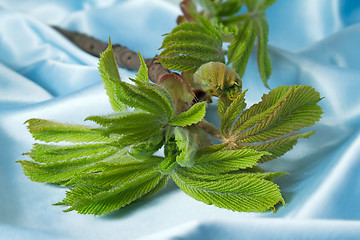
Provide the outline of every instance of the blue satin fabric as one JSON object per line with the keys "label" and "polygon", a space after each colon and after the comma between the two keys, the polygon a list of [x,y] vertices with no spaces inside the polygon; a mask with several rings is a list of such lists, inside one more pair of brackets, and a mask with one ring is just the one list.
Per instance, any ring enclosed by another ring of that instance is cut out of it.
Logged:
{"label": "blue satin fabric", "polygon": [[[27,158],[21,153],[29,151],[34,142],[23,123],[30,118],[40,118],[80,124],[87,115],[105,114],[111,111],[97,68],[98,59],[81,51],[49,26],[54,25],[88,34],[104,41],[110,36],[113,43],[119,43],[141,53],[147,58],[159,53],[158,48],[161,44],[163,34],[171,30],[180,11],[174,3],[179,1],[143,0],[104,1],[96,0],[67,1],[57,0],[32,0],[26,1],[0,0],[0,197],[0,239],[360,239],[360,73],[360,1],[350,0],[279,0],[266,12],[270,27],[269,50],[273,66],[273,73],[269,81],[270,87],[299,84],[310,85],[316,88],[324,98],[320,104],[325,112],[320,122],[308,130],[316,130],[317,134],[307,139],[302,139],[293,150],[282,157],[262,166],[273,171],[287,171],[291,174],[277,179],[288,206],[279,208],[278,213],[238,213],[206,205],[191,198],[176,187],[172,182],[160,193],[151,199],[136,203],[106,216],[97,217],[80,215],[73,212],[62,213],[63,208],[50,205],[64,198],[65,189],[52,185],[31,182],[22,172],[21,166],[14,161]],[[262,84],[257,71],[255,56],[251,55],[243,82],[244,88],[248,88],[247,101],[249,105],[258,102],[262,94],[268,91]],[[120,68],[121,78],[125,81],[135,73]],[[210,121],[217,108],[214,104],[207,109]]]}

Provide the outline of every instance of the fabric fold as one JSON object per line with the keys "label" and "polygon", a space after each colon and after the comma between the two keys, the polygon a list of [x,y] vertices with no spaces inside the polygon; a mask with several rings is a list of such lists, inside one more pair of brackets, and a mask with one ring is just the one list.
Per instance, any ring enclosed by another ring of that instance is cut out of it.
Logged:
{"label": "fabric fold", "polygon": [[[78,124],[92,124],[83,121],[88,115],[107,114],[112,112],[97,68],[99,59],[82,51],[51,27],[56,25],[69,30],[82,32],[105,42],[111,37],[112,43],[121,44],[135,51],[139,50],[144,57],[154,57],[159,51],[164,34],[170,32],[180,11],[176,3],[181,1],[151,0],[83,0],[79,1],[43,0],[18,1],[0,0],[0,189],[0,238],[9,239],[237,239],[355,239],[360,236],[359,172],[360,168],[360,56],[359,51],[360,31],[360,3],[352,0],[292,0],[279,0],[266,12],[270,27],[269,50],[273,71],[269,84],[271,88],[283,85],[309,85],[315,88],[323,98],[320,103],[324,111],[322,118],[316,125],[306,130],[316,130],[316,134],[307,139],[301,139],[292,151],[280,158],[261,165],[269,171],[286,171],[290,173],[277,180],[286,202],[287,207],[280,207],[276,213],[240,213],[209,206],[196,201],[179,190],[173,181],[154,198],[135,203],[106,216],[97,217],[80,215],[73,212],[63,213],[64,208],[50,205],[65,197],[65,188],[31,182],[22,172],[21,165],[14,162],[27,158],[21,154],[29,151],[34,141],[23,123],[30,118],[40,118]],[[257,68],[255,47],[242,80],[248,106],[260,101],[262,95],[269,91],[262,84]],[[132,71],[119,69],[122,81],[128,81],[136,74]],[[208,109],[209,119],[217,111],[215,101]]]}

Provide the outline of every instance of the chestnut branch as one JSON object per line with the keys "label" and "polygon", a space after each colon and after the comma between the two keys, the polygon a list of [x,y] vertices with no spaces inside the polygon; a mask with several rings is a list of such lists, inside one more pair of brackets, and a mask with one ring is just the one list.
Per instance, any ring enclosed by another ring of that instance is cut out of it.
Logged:
{"label": "chestnut branch", "polygon": [[[57,26],[53,26],[53,28],[67,38],[77,46],[84,51],[96,57],[100,57],[100,53],[102,53],[107,48],[108,44],[85,34],[80,33],[63,29]],[[129,70],[133,70],[137,71],[140,66],[140,61],[139,57],[137,53],[119,44],[114,44],[113,48],[115,60],[118,66]],[[144,58],[145,62],[148,68],[148,72],[150,80],[155,83],[159,83],[163,77],[171,72],[170,70],[164,67],[159,63],[155,62],[156,57],[152,58]]]}

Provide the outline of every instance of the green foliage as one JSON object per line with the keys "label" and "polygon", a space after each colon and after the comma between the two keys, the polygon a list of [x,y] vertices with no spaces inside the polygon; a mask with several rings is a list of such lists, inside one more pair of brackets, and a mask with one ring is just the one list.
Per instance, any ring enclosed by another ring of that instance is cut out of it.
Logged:
{"label": "green foliage", "polygon": [[146,65],[144,60],[139,51],[138,52],[138,53],[140,60],[141,63],[140,66],[138,73],[136,75],[136,80],[139,81],[143,82],[147,82],[149,81],[148,78],[149,80],[148,73],[148,69]]}
{"label": "green foliage", "polygon": [[38,163],[40,162],[22,161],[21,163],[24,169],[25,175],[29,176],[32,181],[40,182],[55,183],[67,185],[67,182],[76,176],[86,173],[92,172],[96,172],[100,170],[105,166],[100,163],[106,162],[113,159],[114,155],[119,156],[117,149],[104,149],[105,151],[94,154],[85,155],[79,158],[73,158],[68,160],[60,161],[48,162],[44,164]]}
{"label": "green foliage", "polygon": [[[226,103],[226,98],[222,98],[219,100],[220,104],[219,102],[218,112],[221,119],[221,124],[220,128],[221,132],[224,136],[228,135],[233,123],[238,116],[243,112],[246,106],[245,99],[245,95],[246,91],[244,91],[239,95],[238,95],[236,99],[232,102]],[[229,106],[224,106],[224,104],[228,105]]]}
{"label": "green foliage", "polygon": [[139,159],[143,159],[151,156],[163,146],[165,140],[164,137],[163,131],[160,131],[160,133],[151,137],[148,139],[140,143],[132,145],[128,152],[129,154],[135,158]]}
{"label": "green foliage", "polygon": [[261,102],[252,106],[240,114],[235,122],[235,117],[225,117],[222,122],[227,122],[227,131],[223,131],[225,139],[228,139],[229,146],[236,148],[250,148],[268,152],[273,154],[272,157],[265,157],[262,161],[271,159],[282,155],[289,150],[290,150],[300,137],[308,137],[313,134],[296,134],[295,132],[302,128],[311,126],[320,119],[323,110],[317,104],[321,99],[318,92],[310,86],[281,86],[264,95]]}
{"label": "green foliage", "polygon": [[212,204],[218,207],[236,211],[242,211],[246,212],[253,211],[264,211],[268,209],[275,209],[274,205],[280,202],[284,204],[284,202],[277,185],[270,181],[261,178],[260,176],[256,177],[245,174],[230,174],[230,178],[227,174],[209,175],[205,175],[190,173],[184,169],[174,171],[172,176],[177,185],[186,193],[197,200],[208,204]]}
{"label": "green foliage", "polygon": [[[174,116],[174,105],[168,92],[158,85],[154,84],[148,82],[148,70],[144,60],[139,53],[141,64],[140,68],[135,80],[133,80],[136,84],[135,86],[125,82],[121,82],[120,78],[116,78],[116,73],[118,76],[118,72],[112,50],[111,41],[109,46],[100,59],[99,69],[103,76],[107,76],[109,77],[105,81],[103,77],[107,93],[110,97],[110,102],[112,106],[116,105],[123,106],[122,108],[116,108],[115,111],[121,111],[126,110],[126,106],[143,110],[147,112],[164,116],[165,118]],[[106,87],[109,82],[111,83],[110,90]],[[112,90],[115,92],[108,92]]]}
{"label": "green foliage", "polygon": [[152,104],[152,109],[149,110],[149,112],[162,115],[166,118],[170,118],[173,117],[175,107],[174,102],[168,91],[162,87],[158,85],[150,83],[146,83],[136,82],[137,86],[137,88],[141,93],[145,95],[146,99],[144,103],[145,105],[147,100],[148,102]]}
{"label": "green foliage", "polygon": [[220,62],[224,62],[224,53],[222,50],[222,37],[220,31],[205,19],[201,18],[201,23],[182,23],[173,29],[171,33],[167,34],[160,49],[164,49],[160,55],[160,59],[158,61],[164,66],[170,69],[182,71],[188,71],[195,72],[201,65],[211,61]]}
{"label": "green foliage", "polygon": [[[203,16],[195,11],[191,0],[186,0],[187,4],[182,6],[183,12],[187,21],[192,21],[196,24],[204,17],[220,29],[223,41],[231,42],[227,51],[228,59],[227,64],[232,64],[232,67],[239,75],[241,79],[245,72],[246,66],[255,43],[257,37],[257,60],[260,76],[265,86],[269,88],[267,81],[271,75],[272,69],[267,47],[268,39],[268,24],[266,19],[265,12],[276,0],[247,0],[241,1],[237,0],[215,1],[206,0],[197,1],[203,8]],[[247,8],[247,12],[240,14],[238,13],[243,6]],[[200,50],[204,54],[206,54],[206,49]]]}
{"label": "green foliage", "polygon": [[85,119],[87,120],[91,120],[104,127],[103,132],[105,132],[108,136],[113,135],[117,135],[121,136],[117,139],[117,143],[121,145],[126,145],[138,143],[159,133],[164,126],[166,125],[166,121],[160,116],[155,115],[150,113],[142,112],[119,112],[115,114],[110,116],[91,116]]}
{"label": "green foliage", "polygon": [[99,71],[106,90],[107,95],[108,95],[111,106],[114,111],[121,111],[126,109],[126,106],[124,104],[117,100],[118,91],[118,87],[117,83],[121,81],[117,66],[115,60],[114,55],[112,50],[112,46],[110,38],[109,39],[109,46],[106,50],[105,52],[101,53],[101,57],[99,63]]}
{"label": "green foliage", "polygon": [[[316,132],[298,132],[303,128],[311,126],[321,118],[322,110],[317,104],[321,99],[319,93],[309,86],[283,86],[275,88],[263,96],[261,102],[246,109],[245,93],[242,89],[241,79],[256,38],[258,45],[257,57],[260,74],[265,84],[271,73],[271,65],[267,49],[268,28],[264,12],[275,0],[218,1],[206,0],[198,1],[205,9],[197,13],[195,4],[190,0],[184,0],[181,6],[185,16],[183,20],[164,40],[159,62],[166,67],[185,72],[181,74],[171,73],[163,75],[157,84],[150,83],[146,63],[140,54],[140,69],[131,83],[121,82],[111,45],[101,55],[99,70],[114,113],[103,116],[90,116],[85,119],[94,122],[95,127],[62,123],[39,119],[31,119],[26,122],[33,138],[43,142],[34,144],[33,149],[27,154],[32,160],[19,161],[26,175],[33,181],[59,184],[69,188],[64,199],[56,205],[68,205],[67,211],[98,215],[110,213],[133,202],[151,197],[165,187],[170,177],[188,195],[202,202],[235,211],[258,211],[275,210],[276,204],[284,202],[278,186],[271,181],[287,173],[281,172],[265,172],[258,164],[281,156],[292,148],[300,138],[307,138]],[[207,102],[201,100],[198,93],[218,98],[218,112],[221,122],[219,130],[205,120]],[[228,63],[232,63],[232,68],[224,65],[223,38],[229,39]],[[236,13],[244,6],[250,11],[242,16]]]}
{"label": "green foliage", "polygon": [[265,10],[276,1],[256,1],[252,0],[250,1],[245,1],[246,5],[248,9],[248,13],[238,17],[231,17],[222,22],[226,25],[227,23],[232,24],[237,24],[242,22],[234,39],[229,46],[228,55],[229,59],[228,63],[232,63],[232,66],[241,77],[243,76],[251,52],[256,38],[258,39],[257,58],[258,67],[261,78],[265,86],[269,88],[267,81],[271,74],[272,69],[271,66],[271,61],[269,57],[267,45],[268,39],[268,24],[265,15]]}
{"label": "green foliage", "polygon": [[31,157],[31,158],[40,163],[45,163],[63,161],[70,161],[74,159],[92,155],[97,155],[103,152],[107,152],[112,150],[113,146],[109,143],[103,142],[103,143],[72,145],[68,146],[64,145],[60,145],[40,144],[36,143],[30,153],[25,153]]}
{"label": "green foliage", "polygon": [[219,6],[216,16],[221,17],[231,16],[239,12],[243,5],[243,1],[241,0],[228,0],[221,2],[220,8]]}
{"label": "green foliage", "polygon": [[207,149],[200,149],[197,153],[195,157],[195,164],[188,170],[201,174],[218,174],[227,173],[232,171],[236,171],[240,169],[244,169],[249,168],[257,164],[259,159],[265,155],[269,154],[266,152],[259,152],[251,149],[229,150],[220,149],[220,150],[208,152]]}
{"label": "green foliage", "polygon": [[[121,82],[117,85],[119,85],[119,94],[118,99],[125,104],[130,107],[143,110],[153,114],[163,114],[163,108],[167,108],[166,107],[171,104],[164,101],[157,102],[158,96],[153,93],[162,94],[153,87],[152,91],[146,92],[143,90],[140,90],[138,86],[143,86],[144,89],[146,89],[146,85],[141,82],[137,82],[138,87],[125,82]],[[165,100],[166,98],[164,95],[162,100]]]}
{"label": "green foliage", "polygon": [[290,151],[297,142],[299,138],[308,138],[312,135],[315,134],[315,130],[310,132],[300,133],[294,133],[288,136],[270,141],[268,142],[262,142],[264,143],[257,145],[255,144],[247,147],[253,149],[260,151],[266,151],[270,153],[272,155],[263,156],[259,162],[265,162],[281,156],[285,154],[286,152]]}
{"label": "green foliage", "polygon": [[108,213],[118,209],[140,198],[146,197],[147,194],[153,194],[161,189],[164,185],[163,181],[167,181],[168,178],[152,168],[158,161],[158,159],[149,161],[147,164],[143,162],[139,163],[130,162],[122,164],[110,164],[106,170],[88,174],[77,178],[78,184],[66,193],[66,198],[56,205],[67,205],[70,207],[64,211],[70,211],[75,210],[82,214],[90,214],[99,215]]}
{"label": "green foliage", "polygon": [[206,111],[206,102],[201,102],[193,105],[189,110],[178,115],[173,118],[169,121],[169,124],[173,126],[179,126],[183,127],[192,125],[193,124],[197,123],[202,120],[205,115]]}
{"label": "green foliage", "polygon": [[229,59],[228,62],[233,64],[232,66],[239,75],[241,77],[244,75],[245,69],[253,47],[255,40],[256,34],[256,30],[254,30],[254,24],[251,20],[246,20],[240,27],[237,34],[235,39],[231,43],[229,47],[228,54]]}
{"label": "green foliage", "polygon": [[108,141],[112,141],[112,139],[104,136],[104,132],[100,129],[93,128],[85,126],[77,125],[73,125],[65,123],[60,123],[46,120],[38,119],[29,119],[24,123],[29,123],[28,128],[34,139],[47,142],[57,142],[64,141],[76,143],[85,142]]}
{"label": "green foliage", "polygon": [[182,128],[177,127],[174,131],[176,145],[178,150],[178,153],[176,157],[176,162],[180,165],[185,167],[189,167],[193,165],[195,160],[195,156],[198,149],[197,139],[196,135],[193,134],[189,132],[189,131]]}
{"label": "green foliage", "polygon": [[261,18],[256,21],[256,24],[258,32],[258,46],[257,57],[257,61],[259,72],[265,86],[269,87],[267,83],[267,79],[270,77],[272,69],[271,65],[271,61],[269,57],[267,46],[268,38],[268,24],[265,18]]}

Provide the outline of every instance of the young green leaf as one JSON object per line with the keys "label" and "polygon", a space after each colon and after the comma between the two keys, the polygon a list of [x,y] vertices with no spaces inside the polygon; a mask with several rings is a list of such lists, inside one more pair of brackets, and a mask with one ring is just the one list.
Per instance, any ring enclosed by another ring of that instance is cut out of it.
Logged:
{"label": "young green leaf", "polygon": [[107,126],[103,130],[103,132],[110,136],[118,135],[117,142],[119,145],[124,146],[131,144],[138,143],[158,134],[161,130],[166,124],[166,122],[161,116],[157,116],[149,113],[141,112],[120,112],[116,114],[111,116],[90,116],[85,120],[91,120],[103,126]]}
{"label": "young green leaf", "polygon": [[[306,136],[308,135],[294,135],[294,132],[302,128],[311,126],[320,119],[323,110],[317,104],[321,99],[318,92],[309,86],[297,86],[285,86],[279,87],[273,90],[268,94],[264,95],[261,102],[244,111],[233,126],[229,134],[226,138],[229,140],[229,144],[238,148],[244,148],[244,146],[256,149],[261,149],[266,151],[275,146],[279,147],[283,150],[274,155],[279,156],[280,152],[290,147],[298,137]],[[260,148],[259,145],[265,146],[268,148]],[[286,144],[287,148],[279,143]]]}
{"label": "young green leaf", "polygon": [[269,154],[266,152],[259,152],[251,149],[229,150],[220,149],[216,151],[212,151],[200,150],[195,156],[195,162],[194,166],[190,167],[189,171],[195,172],[203,174],[213,174],[226,173],[232,171],[236,171],[240,169],[244,169],[252,167],[256,165],[261,157]]}
{"label": "young green leaf", "polygon": [[123,130],[129,129],[136,128],[139,126],[144,126],[152,124],[159,122],[159,123],[155,125],[159,125],[160,124],[162,119],[160,117],[150,113],[144,112],[131,112],[127,111],[123,112],[118,112],[114,114],[102,116],[90,116],[85,119],[85,120],[89,120],[93,121],[102,126],[107,127],[116,127],[119,129],[125,129]]}
{"label": "young green leaf", "polygon": [[[158,61],[167,68],[182,71],[188,71],[195,72],[201,65],[210,61],[220,62],[224,62],[224,54],[222,50],[222,37],[220,31],[206,20],[201,17],[200,23],[188,22],[180,24],[176,27],[164,38],[163,43],[160,49],[164,49],[160,55],[160,59]],[[210,44],[204,44],[204,40],[209,43]],[[183,40],[185,41],[178,41]]]}
{"label": "young green leaf", "polygon": [[150,198],[156,194],[166,186],[171,176],[169,175],[163,175],[161,179],[155,187],[147,193],[142,196],[135,201],[142,200],[149,198]]}
{"label": "young green leaf", "polygon": [[231,130],[233,124],[235,120],[244,110],[246,106],[245,99],[245,94],[247,90],[241,93],[226,109],[223,113],[220,117],[221,121],[220,129],[223,136],[227,136]]}
{"label": "young green leaf", "polygon": [[[170,34],[164,35],[166,36],[163,41],[162,45],[160,49],[165,49],[170,46],[176,45],[176,43],[181,43],[187,45],[189,45],[195,42],[200,41],[207,45],[208,46],[212,46],[210,47],[215,48],[219,46],[220,42],[214,42],[212,38],[208,38],[208,36],[203,34],[201,30],[195,29],[195,31],[188,27],[187,28],[183,27],[188,25],[184,23],[184,24],[177,26],[182,29],[180,30],[173,29],[173,30]],[[192,23],[190,26],[193,26]],[[191,34],[187,33],[191,32]]]}
{"label": "young green leaf", "polygon": [[175,171],[172,175],[175,182],[185,193],[199,201],[201,201],[207,204],[212,204],[218,207],[236,211],[250,212],[253,211],[264,211],[270,209],[275,209],[274,205],[280,202],[284,203],[283,199],[277,185],[269,181],[253,177],[238,175],[233,174],[239,178],[226,179],[223,175],[218,175],[214,176],[213,180],[205,181],[201,178],[197,178],[192,175],[191,177],[179,171]]}
{"label": "young green leaf", "polygon": [[102,170],[95,173],[90,173],[79,175],[73,178],[69,183],[69,185],[90,185],[104,187],[119,186],[127,183],[141,176],[149,174],[149,169],[155,168],[163,159],[163,158],[151,156],[145,158],[141,161],[132,157],[127,155],[124,153],[116,162],[108,163],[104,166]]}
{"label": "young green leaf", "polygon": [[239,165],[238,169],[243,169],[254,166],[258,162],[256,162],[258,158],[268,153],[264,152],[260,152],[253,150],[249,149],[233,150],[228,150],[220,149],[216,151],[210,151],[209,153],[203,150],[198,152],[198,154],[196,154],[195,161],[196,164],[201,164],[220,161],[230,161],[235,160],[239,161],[242,165]]}
{"label": "young green leaf", "polygon": [[166,184],[168,177],[162,175],[154,169],[162,159],[158,157],[150,157],[140,162],[129,156],[123,154],[123,157],[114,162],[103,164],[102,168],[95,172],[90,172],[75,176],[68,184],[75,186],[66,193],[66,198],[56,205],[67,205],[70,207],[64,211],[75,210],[83,214],[94,214],[96,215],[105,214],[118,209],[140,198],[155,194]]}
{"label": "young green leaf", "polygon": [[256,31],[254,27],[254,22],[250,20],[246,20],[240,27],[237,34],[235,38],[231,43],[228,50],[228,64],[232,62],[232,67],[239,75],[241,79],[244,74],[246,66],[252,50],[254,45],[256,35]]}
{"label": "young green leaf", "polygon": [[287,152],[293,148],[293,147],[297,142],[299,138],[308,138],[312,135],[316,133],[313,131],[311,132],[292,134],[288,136],[267,142],[259,145],[255,145],[247,146],[248,149],[253,149],[259,151],[266,151],[270,153],[272,155],[264,155],[259,161],[259,163],[261,163],[274,159],[283,155]]}
{"label": "young green leaf", "polygon": [[169,175],[168,174],[170,173],[176,168],[178,164],[177,164],[176,160],[178,153],[178,148],[175,139],[173,128],[169,128],[166,132],[165,136],[164,153],[165,158],[164,159],[156,168],[157,170],[163,174]]}
{"label": "young green leaf", "polygon": [[102,53],[100,55],[101,57],[99,62],[99,66],[98,68],[101,74],[102,81],[104,82],[104,86],[106,90],[107,95],[108,95],[111,106],[112,107],[114,111],[121,111],[126,109],[126,106],[117,99],[118,83],[121,82],[120,77],[113,53],[112,46],[110,38],[109,39],[109,45],[107,49]]}
{"label": "young green leaf", "polygon": [[307,86],[296,85],[294,86],[282,86],[272,90],[267,94],[262,97],[262,101],[246,110],[235,123],[232,133],[242,135],[238,139],[242,139],[242,142],[253,142],[253,140],[258,140],[263,141],[282,136],[312,125],[319,120],[322,113],[322,108],[316,104],[321,100],[319,93],[314,88]]}
{"label": "young green leaf", "polygon": [[114,56],[112,48],[112,46],[110,38],[109,39],[109,44],[107,49],[100,55],[99,68],[100,73],[104,75],[106,81],[111,81],[115,83],[121,82],[120,76],[118,70]]}
{"label": "young green leaf", "polygon": [[128,182],[118,186],[108,187],[109,188],[87,185],[81,185],[74,188],[69,192],[67,192],[66,198],[59,204],[71,206],[64,211],[72,211],[74,210],[82,214],[92,214],[97,215],[106,214],[125,206],[149,193],[157,187],[166,176],[165,176],[154,170],[148,170],[147,174],[143,174]]}
{"label": "young green leaf", "polygon": [[269,57],[267,45],[268,39],[268,24],[265,18],[259,18],[255,23],[257,27],[258,35],[258,42],[257,57],[257,61],[259,72],[265,86],[268,88],[267,79],[270,77],[272,69],[271,65],[271,61]]}
{"label": "young green leaf", "polygon": [[169,156],[165,156],[164,160],[157,166],[156,170],[163,174],[167,175],[171,173],[176,167],[178,165],[176,161],[176,155],[167,155]]}
{"label": "young green leaf", "polygon": [[131,146],[129,150],[129,154],[134,157],[138,159],[142,159],[147,158],[151,156],[163,146],[164,142],[165,141],[163,132],[159,132],[161,133],[156,135],[152,137],[151,137],[145,141],[142,142]]}
{"label": "young green leaf", "polygon": [[261,0],[260,2],[251,0],[246,0],[245,2],[248,9],[248,13],[228,18],[224,20],[224,24],[233,23],[241,23],[234,40],[232,40],[228,50],[228,55],[229,59],[228,64],[232,62],[232,66],[241,77],[243,76],[250,54],[252,51],[256,36],[258,39],[257,60],[259,72],[264,85],[269,88],[267,81],[271,74],[272,69],[267,47],[268,41],[268,24],[265,15],[265,10],[276,1],[272,0]]}
{"label": "young green leaf", "polygon": [[115,156],[119,157],[119,150],[113,148],[111,149],[105,149],[101,152],[94,154],[89,155],[85,155],[79,158],[68,159],[68,160],[50,162],[43,164],[37,162],[29,161],[20,161],[21,164],[24,170],[25,175],[29,176],[32,181],[63,184],[75,177],[86,173],[99,171],[103,169],[104,165],[98,163],[106,162],[111,159]]}
{"label": "young green leaf", "polygon": [[137,74],[136,75],[136,80],[142,82],[147,82],[149,81],[148,74],[148,69],[144,60],[142,56],[138,50],[139,59],[140,57],[140,63],[141,61],[140,67]]}
{"label": "young green leaf", "polygon": [[243,5],[243,1],[241,0],[228,0],[221,3],[218,11],[217,12],[217,16],[222,17],[227,16],[231,16],[235,14],[240,11],[240,10]]}
{"label": "young green leaf", "polygon": [[213,56],[218,54],[219,53],[218,49],[208,45],[201,45],[178,43],[180,44],[175,45],[171,45],[167,47],[167,48],[163,50],[160,56],[168,56],[175,55],[180,53],[185,55],[189,55],[195,58],[200,59],[201,59],[206,62],[214,60]]}
{"label": "young green leaf", "polygon": [[183,128],[176,127],[174,131],[176,144],[179,152],[176,158],[177,163],[182,166],[191,167],[194,163],[194,158],[198,148],[197,139],[195,135],[191,133],[187,130]]}
{"label": "young green leaf", "polygon": [[24,123],[29,123],[28,128],[34,139],[43,141],[48,142],[57,142],[64,141],[76,143],[87,142],[109,142],[114,141],[114,139],[107,137],[101,129],[93,128],[87,126],[62,123],[54,122],[46,120],[38,119],[29,119]]}
{"label": "young green leaf", "polygon": [[156,106],[162,110],[162,115],[166,116],[165,117],[165,118],[169,118],[173,117],[175,107],[173,99],[171,97],[170,93],[164,88],[156,84],[145,82],[146,83],[142,82],[135,81],[136,84],[139,91],[141,91],[147,98],[152,100]]}
{"label": "young green leaf", "polygon": [[142,126],[137,127],[126,133],[125,134],[123,128],[119,127],[114,127],[108,128],[110,134],[111,133],[120,134],[120,136],[117,141],[117,144],[122,147],[124,147],[135,144],[138,144],[151,138],[161,133],[163,125],[147,125],[146,128]]}
{"label": "young green leaf", "polygon": [[130,107],[135,107],[133,108],[144,110],[150,113],[164,117],[171,116],[173,112],[173,109],[168,109],[174,105],[169,100],[169,96],[165,96],[166,89],[161,92],[158,88],[153,87],[153,84],[148,83],[144,83],[137,81],[137,86],[127,83],[123,82],[119,83],[119,92],[118,99],[126,105]]}
{"label": "young green leaf", "polygon": [[223,117],[223,116],[225,113],[227,109],[233,101],[229,99],[226,97],[222,97],[218,99],[217,105],[218,109],[218,114],[221,121]]}
{"label": "young green leaf", "polygon": [[41,144],[35,143],[30,153],[26,153],[25,155],[29,155],[34,161],[41,163],[46,163],[60,161],[64,161],[82,157],[85,156],[95,155],[112,149],[113,147],[110,143],[104,142],[102,143],[89,144],[63,145],[59,145]]}
{"label": "young green leaf", "polygon": [[170,125],[175,126],[180,126],[182,127],[191,125],[197,123],[203,119],[205,115],[206,111],[206,102],[201,102],[193,105],[189,110],[178,115],[172,118],[169,122]]}
{"label": "young green leaf", "polygon": [[287,174],[289,173],[283,172],[267,172],[259,167],[255,166],[251,168],[241,169],[237,171],[233,171],[228,173],[213,174],[205,173],[198,173],[194,172],[189,168],[183,167],[179,167],[176,171],[187,176],[191,178],[194,178],[205,181],[215,181],[219,179],[219,177],[224,181],[242,178],[244,177],[251,178],[257,178],[262,180],[266,180],[270,181],[274,179],[282,176]]}
{"label": "young green leaf", "polygon": [[183,71],[194,72],[202,65],[208,62],[207,60],[202,60],[204,59],[193,57],[194,56],[175,55],[177,56],[165,57],[161,58],[158,60],[164,67],[175,70],[179,71]]}

